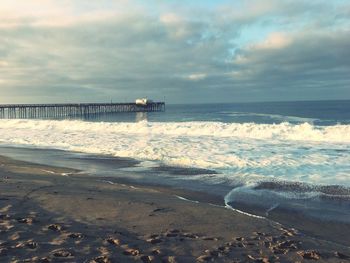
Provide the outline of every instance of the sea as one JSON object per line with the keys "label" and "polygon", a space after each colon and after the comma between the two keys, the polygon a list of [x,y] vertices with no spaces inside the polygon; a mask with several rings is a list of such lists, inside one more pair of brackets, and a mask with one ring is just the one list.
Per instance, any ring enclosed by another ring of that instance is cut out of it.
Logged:
{"label": "sea", "polygon": [[[223,205],[254,216],[254,211],[260,211],[258,216],[268,217],[274,209],[285,209],[314,218],[345,223],[350,223],[350,101],[346,100],[330,101],[268,102],[250,103],[167,105],[165,112],[152,112],[101,114],[65,119],[0,119],[0,154],[27,161],[74,168],[101,178],[110,178],[109,182],[113,182],[113,178],[125,178],[134,182],[169,186],[218,195],[222,197]],[[259,210],[250,208],[259,206]]]}

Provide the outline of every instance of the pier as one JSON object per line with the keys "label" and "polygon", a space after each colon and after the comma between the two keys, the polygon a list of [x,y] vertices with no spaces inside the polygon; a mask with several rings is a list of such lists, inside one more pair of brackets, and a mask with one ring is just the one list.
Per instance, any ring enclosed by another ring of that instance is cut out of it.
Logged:
{"label": "pier", "polygon": [[95,114],[113,113],[130,112],[156,112],[165,111],[165,102],[150,102],[144,105],[140,105],[135,103],[90,103],[68,104],[4,104],[0,105],[0,119],[24,119],[47,118],[76,117],[81,116],[87,116]]}

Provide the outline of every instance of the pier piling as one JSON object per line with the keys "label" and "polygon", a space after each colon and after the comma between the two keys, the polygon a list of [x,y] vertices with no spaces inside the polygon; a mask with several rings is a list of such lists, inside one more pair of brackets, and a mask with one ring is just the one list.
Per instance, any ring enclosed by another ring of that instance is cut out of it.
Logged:
{"label": "pier piling", "polygon": [[156,112],[165,111],[165,102],[152,102],[145,105],[139,105],[135,103],[90,103],[68,104],[6,104],[0,105],[0,119],[18,119],[53,118],[70,117],[87,116],[95,114],[130,112]]}

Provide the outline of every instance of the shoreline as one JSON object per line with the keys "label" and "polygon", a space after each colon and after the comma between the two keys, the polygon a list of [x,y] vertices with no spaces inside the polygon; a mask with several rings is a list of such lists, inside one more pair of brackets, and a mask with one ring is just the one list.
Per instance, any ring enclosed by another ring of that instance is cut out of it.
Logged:
{"label": "shoreline", "polygon": [[[179,191],[186,197],[191,192],[189,199],[195,194],[195,200],[222,205],[224,202],[235,209],[254,215],[266,217],[277,222],[299,228],[310,235],[314,235],[324,239],[330,239],[334,242],[350,244],[349,238],[343,237],[343,228],[350,232],[350,226],[348,205],[349,200],[345,198],[349,195],[350,188],[343,187],[338,185],[313,185],[308,183],[278,180],[279,182],[269,181],[263,182],[251,189],[243,190],[238,190],[240,185],[235,186],[225,182],[217,184],[209,181],[212,179],[198,180],[202,175],[211,177],[215,177],[216,171],[199,168],[168,166],[164,164],[145,164],[139,160],[122,157],[116,157],[112,155],[94,154],[46,148],[25,148],[13,146],[1,146],[0,150],[1,154],[15,159],[44,164],[42,165],[65,167],[76,169],[87,175],[98,179],[105,178],[110,181],[135,185],[146,186],[153,188],[164,188]],[[290,214],[298,215],[298,221],[291,222]],[[314,190],[320,195],[308,198],[302,195],[313,194]],[[309,231],[310,225],[304,227],[302,222],[306,220],[315,231]],[[301,194],[300,198],[289,198],[288,194]],[[337,226],[336,235],[329,225]],[[319,232],[316,226],[321,226],[322,230],[329,230]],[[231,196],[233,192],[239,193]],[[330,194],[327,200],[324,198]],[[286,198],[282,194],[286,194]]]}
{"label": "shoreline", "polygon": [[350,253],[350,247],[310,237],[292,228],[285,227],[269,220],[250,217],[216,204],[211,205],[206,202],[191,202],[178,197],[194,200],[202,195],[203,200],[212,198],[199,193],[162,187],[129,184],[125,181],[110,183],[98,181],[96,177],[85,176],[76,170],[46,166],[0,157],[0,212],[2,220],[1,226],[0,259],[5,261],[30,259],[35,262],[206,262],[294,262],[309,258],[316,259],[320,262],[346,262]]}

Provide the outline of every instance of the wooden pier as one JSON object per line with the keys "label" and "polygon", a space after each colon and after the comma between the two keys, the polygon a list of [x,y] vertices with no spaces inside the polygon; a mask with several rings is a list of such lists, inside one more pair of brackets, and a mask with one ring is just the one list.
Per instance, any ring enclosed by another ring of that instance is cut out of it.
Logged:
{"label": "wooden pier", "polygon": [[165,102],[150,102],[145,105],[141,105],[134,103],[92,103],[70,104],[9,104],[5,105],[5,104],[0,105],[0,118],[5,119],[24,119],[47,118],[55,118],[70,117],[87,116],[96,114],[130,112],[154,112],[165,111]]}

